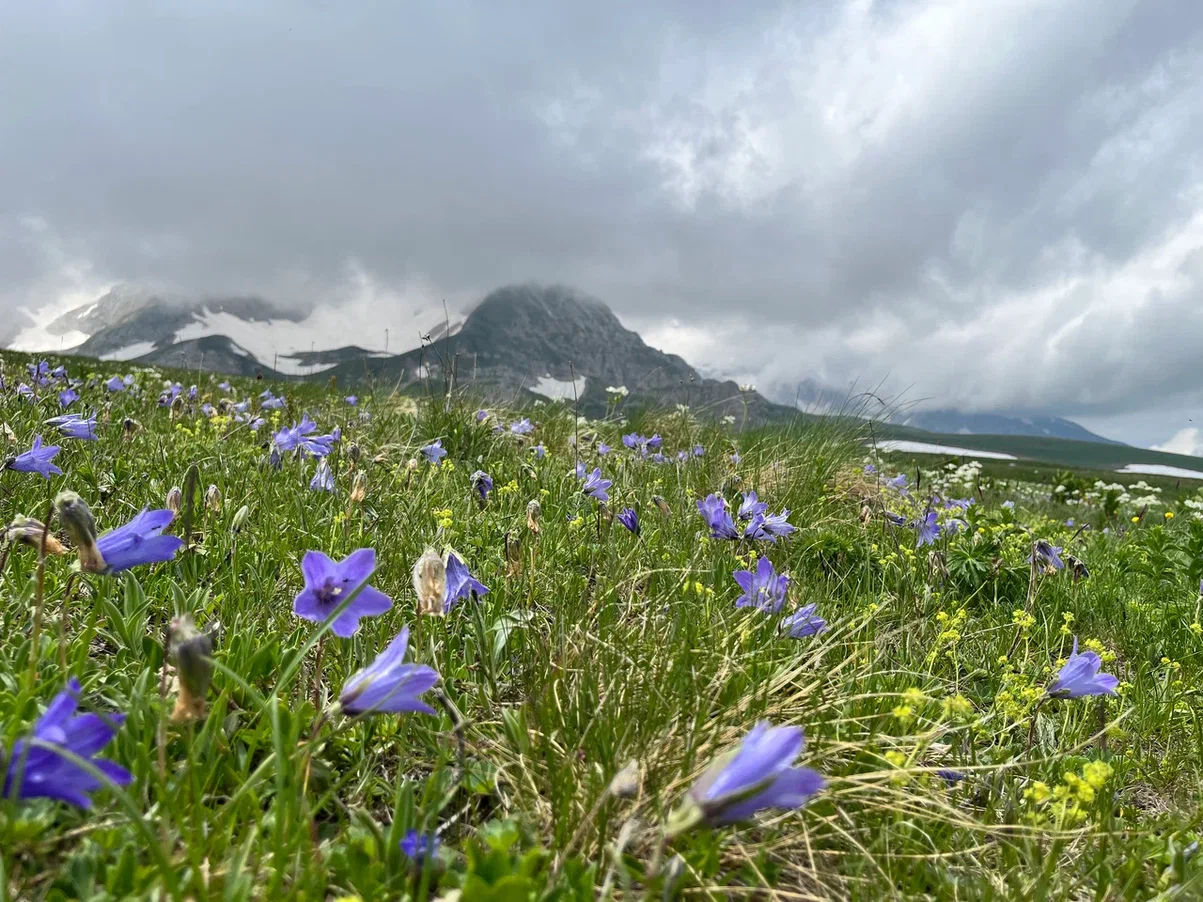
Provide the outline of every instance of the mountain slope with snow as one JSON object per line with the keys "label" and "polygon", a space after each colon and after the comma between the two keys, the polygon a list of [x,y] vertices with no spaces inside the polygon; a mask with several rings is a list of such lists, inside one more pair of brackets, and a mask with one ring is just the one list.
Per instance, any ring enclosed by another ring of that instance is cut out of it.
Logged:
{"label": "mountain slope with snow", "polygon": [[286,376],[307,376],[359,358],[374,358],[417,345],[424,337],[437,338],[456,331],[464,319],[433,306],[410,309],[399,303],[383,304],[368,296],[335,306],[323,306],[297,311],[257,297],[231,297],[192,299],[168,297],[128,286],[118,286],[94,301],[62,311],[27,314],[4,346],[30,352],[68,352],[111,360],[131,360],[165,364],[188,360],[190,366],[203,365],[207,370],[233,366],[232,372],[249,374],[266,369]]}

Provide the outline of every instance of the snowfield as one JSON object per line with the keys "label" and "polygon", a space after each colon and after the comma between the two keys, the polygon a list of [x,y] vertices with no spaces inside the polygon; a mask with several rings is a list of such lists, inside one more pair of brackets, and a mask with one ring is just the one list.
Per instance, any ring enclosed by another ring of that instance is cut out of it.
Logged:
{"label": "snowfield", "polygon": [[984,459],[1017,460],[1015,455],[999,452],[981,451],[945,445],[905,440],[885,440],[876,442],[877,449],[881,451],[898,451],[911,453],[940,454]]}

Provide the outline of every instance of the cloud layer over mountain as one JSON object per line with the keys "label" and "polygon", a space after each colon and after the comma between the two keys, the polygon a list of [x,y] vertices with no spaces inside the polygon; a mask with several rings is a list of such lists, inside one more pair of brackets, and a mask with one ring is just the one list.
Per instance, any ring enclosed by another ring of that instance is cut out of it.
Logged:
{"label": "cloud layer over mountain", "polygon": [[837,385],[879,381],[940,406],[1054,411],[1122,422],[1126,411],[1164,410],[1160,439],[1186,426],[1179,413],[1200,401],[1203,300],[1203,6],[1186,0],[859,0],[815,4],[755,2],[302,4],[273,1],[159,5],[114,0],[104,4],[8,4],[0,19],[0,268],[0,315],[69,297],[82,303],[120,280],[183,293],[259,293],[291,304],[363,302],[363,286],[460,310],[498,284],[530,279],[571,284],[602,298],[651,340],[710,370],[780,386],[810,375]]}

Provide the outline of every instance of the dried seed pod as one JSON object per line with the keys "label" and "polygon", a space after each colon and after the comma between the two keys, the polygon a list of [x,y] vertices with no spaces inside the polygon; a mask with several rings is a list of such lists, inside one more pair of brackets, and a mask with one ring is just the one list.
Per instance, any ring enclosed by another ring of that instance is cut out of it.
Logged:
{"label": "dried seed pod", "polygon": [[211,484],[206,491],[204,500],[206,508],[212,512],[220,512],[222,504],[222,495],[216,484]]}
{"label": "dried seed pod", "polygon": [[532,500],[528,502],[526,510],[527,516],[527,526],[530,531],[536,535],[541,532],[541,526],[538,524],[541,517],[541,504],[536,500]]}
{"label": "dried seed pod", "polygon": [[183,496],[182,489],[178,486],[173,486],[166,495],[165,502],[165,507],[174,513],[178,513],[182,506],[182,500]]}

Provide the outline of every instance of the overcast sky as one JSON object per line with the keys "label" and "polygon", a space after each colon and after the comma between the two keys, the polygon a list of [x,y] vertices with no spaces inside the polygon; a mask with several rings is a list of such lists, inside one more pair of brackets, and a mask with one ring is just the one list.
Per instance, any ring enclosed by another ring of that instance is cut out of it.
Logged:
{"label": "overcast sky", "polygon": [[879,382],[935,405],[1067,414],[1125,440],[1164,443],[1203,414],[1203,4],[1195,0],[911,0],[791,3],[717,0],[412,2],[347,0],[59,3],[42,0],[0,7],[0,312],[92,294],[119,280],[191,294],[245,290],[296,302],[336,303],[366,281],[387,298],[466,306],[492,288],[513,280],[561,281],[600,297],[655,344],[772,391],[808,377],[836,386]]}

